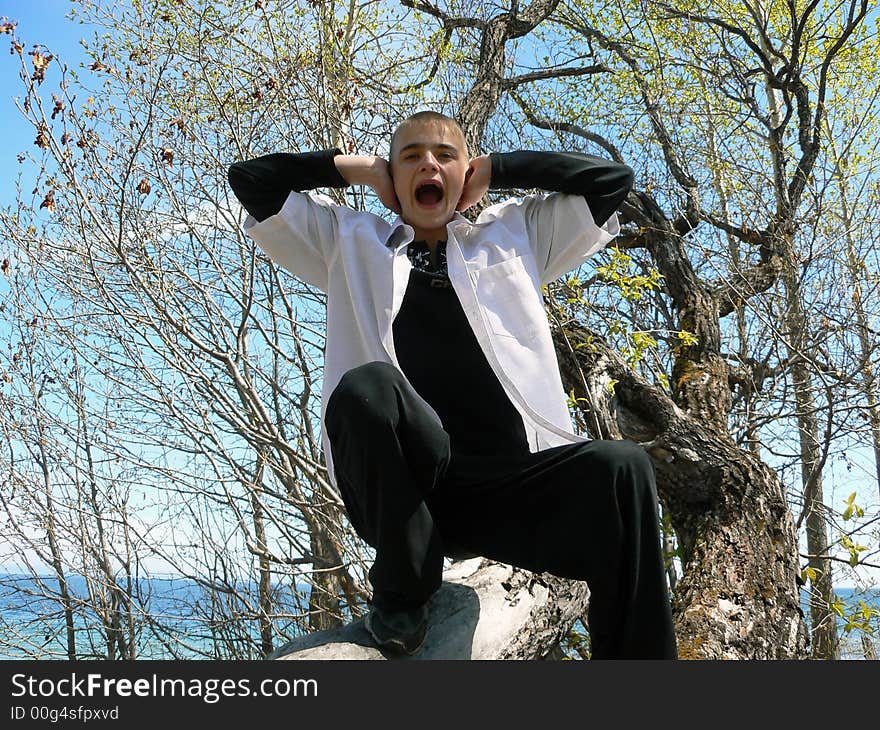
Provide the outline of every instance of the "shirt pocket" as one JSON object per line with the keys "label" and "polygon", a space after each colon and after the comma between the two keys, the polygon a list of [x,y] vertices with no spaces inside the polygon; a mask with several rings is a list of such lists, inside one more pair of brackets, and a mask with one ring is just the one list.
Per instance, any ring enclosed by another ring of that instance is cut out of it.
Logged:
{"label": "shirt pocket", "polygon": [[546,319],[541,298],[532,280],[527,271],[522,257],[517,256],[486,267],[477,272],[476,288],[477,296],[485,322],[492,333],[501,337],[512,338],[524,343],[532,342],[539,335],[541,326],[546,324]]}

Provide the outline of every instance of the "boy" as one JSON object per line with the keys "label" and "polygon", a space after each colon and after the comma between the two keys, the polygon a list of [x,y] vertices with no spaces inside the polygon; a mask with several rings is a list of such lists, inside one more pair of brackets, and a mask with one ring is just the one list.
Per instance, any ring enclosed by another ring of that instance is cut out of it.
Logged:
{"label": "boy", "polygon": [[[444,555],[476,554],[532,570],[588,581],[591,591],[588,619],[594,658],[675,658],[676,649],[660,547],[653,465],[643,450],[629,441],[591,441],[573,434],[540,288],[583,262],[618,234],[616,211],[633,182],[630,168],[583,154],[521,151],[470,158],[462,131],[453,118],[422,111],[401,122],[392,137],[389,159],[343,155],[338,151],[270,155],[230,166],[229,183],[250,215],[244,227],[273,260],[327,293],[327,328],[322,415],[325,455],[332,482],[339,488],[355,531],[377,551],[370,573],[373,595],[365,626],[380,647],[405,654],[416,654],[426,637],[429,598],[440,585]],[[393,224],[297,191],[367,184],[398,218]],[[509,200],[485,209],[474,224],[460,215],[492,188],[539,188],[556,193]]]}

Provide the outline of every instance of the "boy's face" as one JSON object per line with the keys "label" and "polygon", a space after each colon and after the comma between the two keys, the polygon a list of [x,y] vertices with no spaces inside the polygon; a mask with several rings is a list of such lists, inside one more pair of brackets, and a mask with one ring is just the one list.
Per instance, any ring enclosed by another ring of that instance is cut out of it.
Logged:
{"label": "boy's face", "polygon": [[439,121],[410,122],[396,133],[390,161],[394,186],[401,208],[401,218],[415,229],[417,239],[446,239],[445,225],[453,219],[468,173],[470,163],[463,138],[459,130],[452,126]]}

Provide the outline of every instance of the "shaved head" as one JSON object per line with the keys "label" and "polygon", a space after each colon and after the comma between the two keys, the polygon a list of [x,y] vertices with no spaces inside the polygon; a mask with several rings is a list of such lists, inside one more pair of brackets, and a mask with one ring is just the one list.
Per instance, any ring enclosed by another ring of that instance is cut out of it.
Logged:
{"label": "shaved head", "polygon": [[389,159],[393,160],[395,152],[395,144],[399,135],[403,130],[417,125],[434,123],[443,125],[454,132],[459,141],[461,146],[461,150],[466,158],[468,155],[467,146],[464,133],[459,124],[455,119],[438,112],[432,111],[420,111],[404,119],[396,128],[391,137],[389,155]]}

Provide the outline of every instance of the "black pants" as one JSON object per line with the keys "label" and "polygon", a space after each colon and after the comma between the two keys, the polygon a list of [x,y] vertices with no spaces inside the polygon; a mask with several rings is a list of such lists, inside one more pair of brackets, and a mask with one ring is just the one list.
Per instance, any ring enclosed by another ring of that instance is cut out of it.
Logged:
{"label": "black pants", "polygon": [[376,605],[402,606],[423,604],[440,585],[444,556],[466,551],[533,571],[587,581],[591,591],[588,618],[594,658],[676,658],[676,646],[662,560],[653,464],[641,448],[629,441],[593,441],[561,446],[534,453],[520,452],[471,456],[450,453],[450,439],[434,413],[393,366],[375,361],[347,372],[329,398],[325,419],[337,480],[354,529],[377,551],[370,575]]}

